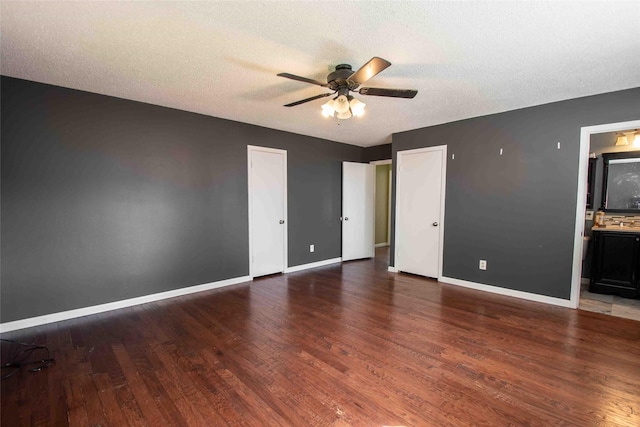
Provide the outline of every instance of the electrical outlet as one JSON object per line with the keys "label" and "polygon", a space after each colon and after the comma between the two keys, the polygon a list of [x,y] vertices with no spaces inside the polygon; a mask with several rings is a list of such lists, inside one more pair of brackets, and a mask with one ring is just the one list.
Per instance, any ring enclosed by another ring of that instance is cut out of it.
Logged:
{"label": "electrical outlet", "polygon": [[487,268],[487,261],[485,260],[480,260],[479,263],[479,269],[482,270],[486,270]]}
{"label": "electrical outlet", "polygon": [[310,245],[309,249],[312,254],[315,250],[315,245],[311,244],[313,245]]}

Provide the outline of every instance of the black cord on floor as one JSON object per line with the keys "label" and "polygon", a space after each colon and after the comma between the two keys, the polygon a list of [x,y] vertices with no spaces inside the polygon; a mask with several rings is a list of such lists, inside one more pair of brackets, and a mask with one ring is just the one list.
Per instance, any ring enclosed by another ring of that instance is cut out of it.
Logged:
{"label": "black cord on floor", "polygon": [[34,366],[27,369],[31,372],[38,372],[50,366],[55,363],[55,359],[50,357],[50,353],[47,346],[26,343],[5,339],[0,339],[1,341],[24,347],[13,356],[11,361],[1,365],[2,371],[1,380],[5,380],[20,371],[22,367]]}

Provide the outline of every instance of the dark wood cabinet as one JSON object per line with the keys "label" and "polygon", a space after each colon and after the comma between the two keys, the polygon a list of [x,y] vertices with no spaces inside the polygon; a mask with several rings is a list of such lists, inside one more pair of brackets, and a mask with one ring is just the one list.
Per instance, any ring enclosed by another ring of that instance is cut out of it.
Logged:
{"label": "dark wood cabinet", "polygon": [[615,294],[629,298],[640,298],[640,233],[610,232],[594,231],[593,235],[592,272],[589,291],[597,293]]}

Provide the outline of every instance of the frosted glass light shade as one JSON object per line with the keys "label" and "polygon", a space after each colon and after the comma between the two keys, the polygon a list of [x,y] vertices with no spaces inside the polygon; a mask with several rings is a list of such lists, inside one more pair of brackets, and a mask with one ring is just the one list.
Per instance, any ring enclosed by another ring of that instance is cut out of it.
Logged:
{"label": "frosted glass light shade", "polygon": [[349,111],[349,102],[346,96],[344,95],[340,95],[339,97],[334,100],[333,105],[334,108],[337,113],[344,113]]}
{"label": "frosted glass light shade", "polygon": [[628,141],[627,137],[624,135],[620,135],[619,137],[618,135],[615,145],[618,146],[624,146],[629,144]]}
{"label": "frosted glass light shade", "polygon": [[640,132],[637,132],[633,140],[633,146],[636,147],[640,147]]}
{"label": "frosted glass light shade", "polygon": [[366,105],[366,104],[362,102],[355,98],[353,98],[350,102],[350,108],[354,117],[364,116],[364,109]]}
{"label": "frosted glass light shade", "polygon": [[343,119],[348,119],[353,116],[352,115],[351,112],[348,108],[345,112],[339,113],[337,114],[337,118],[340,119],[345,120]]}
{"label": "frosted glass light shade", "polygon": [[322,115],[325,117],[333,117],[335,112],[334,108],[333,107],[333,100],[331,100],[321,106],[322,110]]}

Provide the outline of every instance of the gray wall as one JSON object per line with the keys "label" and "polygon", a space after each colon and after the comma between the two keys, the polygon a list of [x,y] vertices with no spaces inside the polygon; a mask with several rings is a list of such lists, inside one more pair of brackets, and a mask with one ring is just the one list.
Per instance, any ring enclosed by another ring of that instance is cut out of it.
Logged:
{"label": "gray wall", "polygon": [[[362,148],[161,107],[52,86],[2,76],[1,101],[1,219],[1,322],[5,322],[248,275],[247,144],[260,145],[288,150],[288,170],[289,266],[293,266],[341,256],[341,161],[362,161]],[[315,244],[316,252],[308,253],[309,243]]]}
{"label": "gray wall", "polygon": [[[397,151],[439,145],[448,145],[446,201],[445,208],[444,276],[564,299],[570,299],[578,172],[580,127],[640,119],[640,88],[570,100],[414,130],[393,135],[393,157],[395,161]],[[488,271],[478,270],[479,259],[488,259]],[[500,148],[504,149],[503,156],[498,155]],[[561,149],[557,150],[557,142],[561,142]],[[394,261],[391,249],[391,266]]]}
{"label": "gray wall", "polygon": [[391,159],[392,153],[392,144],[383,144],[364,148],[363,162],[369,162],[379,160],[386,160]]}

